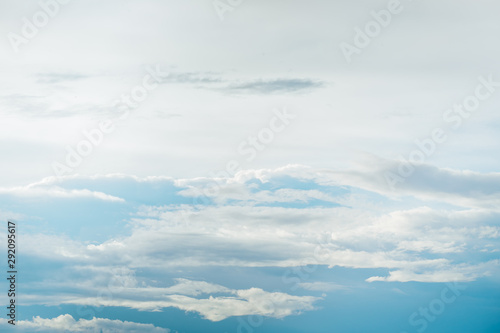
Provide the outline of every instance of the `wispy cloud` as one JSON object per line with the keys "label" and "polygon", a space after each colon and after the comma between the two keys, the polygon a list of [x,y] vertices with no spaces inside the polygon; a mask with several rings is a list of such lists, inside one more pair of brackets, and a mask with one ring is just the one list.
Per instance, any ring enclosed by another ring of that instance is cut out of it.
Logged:
{"label": "wispy cloud", "polygon": [[[39,316],[33,317],[32,320],[21,320],[17,321],[16,332],[44,332],[48,333],[57,332],[80,332],[87,333],[94,332],[111,333],[115,332],[138,333],[168,333],[172,330],[158,327],[151,324],[144,324],[127,321],[113,320],[105,318],[94,318],[90,320],[82,319],[75,320],[70,314],[66,314],[53,318],[42,318]],[[6,328],[8,327],[7,320],[2,318],[0,321],[0,325]]]}
{"label": "wispy cloud", "polygon": [[252,79],[245,79],[229,78],[221,74],[206,72],[173,72],[166,78],[164,83],[177,84],[187,84],[197,88],[201,88],[210,89],[223,92],[232,93],[257,94],[277,94],[301,92],[309,92],[313,90],[325,87],[326,83],[322,81],[306,78],[282,78]]}
{"label": "wispy cloud", "polygon": [[[368,163],[369,167],[363,166],[344,171],[324,170],[334,179],[345,184],[350,184],[393,197],[413,196],[420,199],[444,202],[462,207],[475,208],[486,207],[495,208],[500,206],[500,173],[496,172],[483,173],[466,170],[455,170],[448,168],[440,168],[428,164],[412,165],[390,160],[385,160],[372,157]],[[392,189],[386,178],[398,174],[398,170],[402,165],[406,168],[415,168],[414,173],[398,184],[396,189]]]}
{"label": "wispy cloud", "polygon": [[80,80],[91,77],[88,75],[81,74],[75,73],[40,73],[36,75],[36,81],[37,83],[48,84],[54,84],[63,82]]}
{"label": "wispy cloud", "polygon": [[92,198],[100,200],[118,202],[124,202],[124,199],[101,192],[97,191],[91,191],[87,189],[73,189],[69,190],[59,187],[54,186],[48,187],[41,187],[23,186],[25,187],[0,188],[0,194],[9,194],[17,196],[26,197],[36,197],[73,198]]}
{"label": "wispy cloud", "polygon": [[[163,288],[147,286],[137,286],[134,281],[125,284],[119,283],[123,287],[104,289],[110,279],[117,284],[116,274],[111,278],[107,276],[106,272],[93,270],[94,275],[92,281],[82,284],[77,281],[73,281],[73,286],[80,286],[80,290],[73,288],[72,292],[64,294],[60,292],[50,297],[34,294],[26,295],[26,299],[29,304],[45,304],[49,305],[64,304],[73,304],[98,307],[102,306],[119,307],[125,307],[142,311],[162,311],[167,308],[175,308],[190,312],[197,312],[209,321],[220,321],[230,317],[250,315],[259,315],[272,318],[281,318],[316,309],[314,303],[322,298],[310,296],[296,296],[281,292],[268,292],[260,288],[238,289],[232,289],[216,284],[200,281],[194,281],[186,279],[176,279],[173,286]],[[103,298],[87,296],[97,294],[103,290],[108,290],[112,297]],[[68,283],[63,282],[59,287],[64,287]],[[55,286],[45,285],[50,288]],[[104,273],[105,279],[101,278]],[[131,277],[127,277],[128,282]]]}
{"label": "wispy cloud", "polygon": [[230,84],[224,89],[228,91],[244,93],[263,94],[284,93],[305,92],[324,87],[325,86],[324,82],[307,79],[291,78],[293,79],[276,79],[260,80],[245,82],[236,82]]}
{"label": "wispy cloud", "polygon": [[304,289],[312,291],[327,291],[340,290],[344,290],[348,288],[345,286],[329,282],[321,282],[317,281],[315,282],[303,282],[298,284],[298,286]]}

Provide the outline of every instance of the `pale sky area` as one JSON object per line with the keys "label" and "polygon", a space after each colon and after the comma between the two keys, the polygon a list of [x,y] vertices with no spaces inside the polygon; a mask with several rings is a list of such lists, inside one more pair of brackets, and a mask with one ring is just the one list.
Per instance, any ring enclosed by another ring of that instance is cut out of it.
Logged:
{"label": "pale sky area", "polygon": [[[500,209],[500,82],[499,5],[496,1],[418,0],[385,1],[213,0],[8,1],[0,0],[0,154],[0,218],[18,222],[19,262],[18,332],[288,332],[494,333],[500,331],[499,227]],[[10,330],[9,317],[0,317],[0,330]],[[6,240],[6,226],[0,229],[0,238]]]}

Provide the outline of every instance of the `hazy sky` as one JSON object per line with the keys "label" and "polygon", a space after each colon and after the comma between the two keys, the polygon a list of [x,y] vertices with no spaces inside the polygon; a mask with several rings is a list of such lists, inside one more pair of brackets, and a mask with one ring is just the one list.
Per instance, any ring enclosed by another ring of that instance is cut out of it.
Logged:
{"label": "hazy sky", "polygon": [[[499,277],[500,137],[499,4],[493,1],[409,0],[396,1],[200,0],[20,1],[0,1],[0,108],[2,127],[0,134],[0,217],[19,221],[24,280],[20,298],[20,324],[25,330],[87,332],[335,332],[497,332],[500,328]],[[429,318],[419,311],[430,306]]]}

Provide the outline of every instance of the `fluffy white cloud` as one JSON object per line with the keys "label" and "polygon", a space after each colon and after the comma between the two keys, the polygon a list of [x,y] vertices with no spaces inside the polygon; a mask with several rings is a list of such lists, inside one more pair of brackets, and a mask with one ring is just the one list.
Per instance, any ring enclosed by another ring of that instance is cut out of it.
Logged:
{"label": "fluffy white cloud", "polygon": [[[109,267],[109,263],[132,268],[152,268],[163,270],[181,267],[216,266],[240,266],[247,267],[270,266],[286,267],[316,264],[357,268],[383,268],[405,271],[418,267],[420,273],[400,277],[404,280],[431,281],[427,275],[434,273],[454,279],[467,279],[481,276],[481,272],[450,275],[456,265],[473,268],[484,255],[493,252],[498,247],[500,228],[493,222],[498,216],[498,212],[488,207],[463,209],[443,204],[442,195],[426,201],[406,197],[394,198],[368,191],[370,187],[356,182],[349,177],[295,165],[277,169],[249,170],[241,171],[231,178],[217,179],[204,178],[175,180],[167,177],[141,178],[122,175],[113,175],[88,177],[80,176],[46,179],[31,187],[59,186],[68,190],[80,189],[86,185],[99,188],[99,182],[112,180],[116,182],[127,181],[130,185],[147,183],[152,193],[166,184],[177,184],[177,197],[197,195],[217,183],[217,189],[210,196],[217,204],[203,205],[170,204],[166,205],[142,205],[130,220],[131,231],[128,236],[116,237],[100,243],[84,244],[55,236],[26,235],[25,251],[31,255],[87,265]],[[342,207],[307,206],[294,208],[293,204],[317,199],[341,203]],[[270,203],[288,203],[289,207],[269,206]],[[353,184],[365,186],[366,190],[354,188]],[[126,196],[119,191],[112,195]],[[455,196],[465,196],[459,190]]]}
{"label": "fluffy white cloud", "polygon": [[[160,311],[170,307],[194,312],[211,321],[219,321],[232,316],[257,315],[278,318],[312,310],[318,298],[265,291],[259,284],[232,289],[218,284],[190,279],[172,273],[203,267],[295,267],[309,265],[339,266],[349,268],[386,269],[388,273],[362,277],[369,282],[417,281],[426,282],[470,281],[498,272],[499,262],[491,259],[491,254],[499,248],[500,230],[497,224],[499,213],[493,208],[472,206],[465,209],[443,203],[444,194],[424,199],[418,190],[410,188],[402,192],[406,197],[394,197],[344,175],[297,166],[289,166],[281,169],[241,171],[231,178],[217,180],[219,188],[210,197],[216,204],[149,204],[146,200],[135,206],[126,201],[123,206],[132,207],[129,234],[90,244],[73,240],[69,236],[23,234],[21,241],[24,254],[37,259],[63,262],[67,266],[59,281],[52,277],[28,284],[24,299],[27,304],[74,304],[86,306],[120,306],[145,311]],[[113,197],[130,198],[129,190],[145,185],[155,202],[168,191],[169,198],[186,198],[212,186],[216,180],[205,178],[177,180],[165,177],[143,179],[124,175],[93,176],[73,176],[60,179],[47,179],[26,188],[46,190],[56,186],[66,191],[110,192]],[[311,291],[332,291],[340,289],[335,283],[301,281],[296,286]],[[141,271],[155,271],[169,276],[174,284],[157,283],[146,273],[135,274]],[[309,202],[313,200],[341,203],[339,207],[305,205],[294,207],[297,202]],[[467,194],[447,188],[457,198]],[[41,295],[37,290],[52,290],[51,295]],[[475,182],[477,177],[473,176],[468,182]],[[71,283],[64,282],[71,275]],[[289,205],[281,207],[275,203]]]}
{"label": "fluffy white cloud", "polygon": [[[267,292],[259,288],[252,288],[244,290],[227,290],[228,295],[222,296],[210,296],[206,298],[196,298],[178,294],[161,295],[162,289],[152,288],[138,288],[134,290],[127,290],[122,294],[135,294],[135,298],[123,298],[127,295],[113,294],[112,298],[86,297],[77,297],[71,298],[61,303],[91,306],[109,306],[126,307],[143,311],[160,311],[164,308],[174,307],[182,310],[196,312],[200,314],[206,319],[213,321],[219,321],[233,316],[256,315],[277,318],[281,318],[314,309],[313,303],[320,299],[312,296],[295,296],[280,292]],[[146,298],[139,298],[139,296],[149,296]]]}
{"label": "fluffy white cloud", "polygon": [[111,273],[95,267],[79,267],[78,270],[90,274],[76,278],[71,282],[65,281],[56,282],[45,281],[28,286],[37,290],[42,287],[47,291],[54,290],[48,295],[26,291],[22,301],[27,305],[38,304],[52,305],[71,304],[93,307],[107,306],[120,307],[125,307],[142,311],[149,311],[158,312],[171,307],[190,312],[198,312],[203,318],[213,321],[219,321],[232,316],[257,315],[275,318],[280,318],[315,309],[314,303],[321,299],[313,296],[297,296],[278,291],[269,292],[260,288],[238,289],[231,289],[218,284],[202,281],[197,281],[181,278],[176,278],[173,285],[166,287],[157,287],[138,283],[134,272],[126,268],[122,269],[108,269]]}

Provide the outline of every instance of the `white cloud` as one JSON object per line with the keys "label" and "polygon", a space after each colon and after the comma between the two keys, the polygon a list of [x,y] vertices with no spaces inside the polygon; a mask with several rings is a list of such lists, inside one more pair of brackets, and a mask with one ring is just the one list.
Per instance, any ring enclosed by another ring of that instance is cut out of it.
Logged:
{"label": "white cloud", "polygon": [[[37,316],[30,320],[21,320],[17,321],[16,332],[45,332],[49,333],[56,332],[72,332],[93,333],[97,332],[108,333],[119,333],[123,332],[134,333],[167,333],[172,331],[168,329],[157,327],[151,324],[145,324],[126,321],[114,320],[103,318],[94,318],[90,320],[83,319],[75,320],[70,314],[66,314],[54,318],[48,319]],[[0,324],[5,327],[8,325],[6,319],[0,319]]]}
{"label": "white cloud", "polygon": [[385,177],[389,173],[399,176],[399,168],[401,164],[411,168],[411,164],[371,157],[365,160],[365,166],[361,166],[344,171],[325,170],[324,172],[333,179],[342,183],[364,188],[391,197],[399,197],[410,196],[427,201],[442,202],[469,208],[485,208],[494,209],[500,206],[500,172],[483,173],[465,170],[457,170],[446,168],[440,168],[426,164],[417,165],[414,172],[409,177],[401,177],[404,181],[396,183],[393,189]]}
{"label": "white cloud", "polygon": [[29,290],[38,290],[42,289],[51,293],[51,295],[42,294],[26,291],[23,297],[23,302],[28,305],[41,304],[52,306],[63,304],[72,304],[95,307],[105,306],[126,307],[137,310],[158,312],[171,307],[190,312],[197,312],[206,319],[213,321],[219,321],[232,316],[257,315],[275,318],[280,318],[315,309],[314,303],[322,299],[314,296],[297,296],[277,291],[269,292],[260,288],[238,289],[231,289],[218,284],[175,277],[173,285],[166,287],[154,287],[145,283],[143,277],[140,286],[135,276],[135,272],[125,268],[112,268],[78,267],[73,271],[81,273],[78,278],[73,278],[71,282],[50,280],[29,284]]}
{"label": "white cloud", "polygon": [[[221,286],[213,285],[218,291],[228,294],[223,296],[210,296],[206,298],[196,298],[178,294],[163,294],[164,288],[139,288],[132,290],[126,290],[120,294],[115,293],[111,298],[85,297],[68,297],[61,303],[91,306],[109,306],[126,307],[144,311],[160,311],[164,308],[173,307],[190,312],[197,312],[210,321],[219,321],[234,316],[257,315],[275,318],[281,318],[315,309],[313,303],[321,299],[313,296],[295,296],[280,292],[268,292],[258,288],[235,290],[227,289]],[[123,297],[127,294],[135,297]]]}
{"label": "white cloud", "polygon": [[[476,224],[481,215],[457,213],[447,216],[429,209],[398,212],[351,225],[353,216],[348,215],[331,226],[330,239],[319,240],[327,229],[327,224],[316,224],[316,217],[310,221],[280,225],[279,218],[263,218],[259,215],[254,216],[239,207],[240,216],[248,215],[247,221],[238,215],[239,222],[248,221],[248,228],[231,226],[232,219],[224,220],[220,211],[212,209],[202,213],[189,226],[172,224],[165,220],[157,220],[138,229],[129,237],[100,244],[83,246],[79,243],[47,236],[35,238],[26,235],[28,241],[24,247],[27,254],[84,265],[78,271],[83,281],[89,278],[85,272],[91,272],[92,280],[78,283],[87,292],[97,286],[107,286],[106,281],[126,287],[118,292],[134,300],[142,294],[153,299],[157,294],[193,296],[228,292],[228,288],[203,282],[177,279],[175,286],[160,288],[139,288],[137,280],[129,270],[119,273],[112,266],[119,265],[136,269],[147,268],[168,272],[182,267],[221,266],[235,265],[245,267],[269,266],[286,267],[313,265],[339,266],[353,268],[384,268],[391,269],[390,277],[373,277],[370,281],[419,281],[424,282],[462,280],[470,281],[485,275],[485,267],[475,264],[481,261],[483,250],[490,252],[498,246],[497,236],[497,230],[479,228]],[[166,306],[175,306],[170,299],[159,302],[123,302],[121,305],[153,310]],[[201,304],[206,301],[193,300],[189,297],[181,299],[189,304]],[[305,283],[302,288],[313,290],[321,286]],[[304,233],[305,229],[313,230],[313,224],[318,228],[317,232]],[[461,263],[455,262],[457,253],[462,254]],[[331,217],[334,211],[329,209],[323,212]],[[219,221],[216,228],[212,223],[212,219]],[[274,221],[275,225],[267,226],[268,221]],[[235,210],[229,210],[231,214],[234,219]]]}
{"label": "white cloud", "polygon": [[118,202],[124,202],[124,199],[104,193],[96,191],[92,191],[85,189],[77,189],[69,190],[58,187],[42,187],[26,186],[24,187],[0,188],[0,194],[10,194],[18,196],[27,197],[42,197],[65,198],[92,198],[105,201]]}
{"label": "white cloud", "polygon": [[439,282],[447,282],[456,281],[465,282],[472,281],[480,277],[488,276],[492,274],[492,272],[498,272],[500,267],[500,260],[493,260],[488,262],[479,264],[474,266],[460,265],[447,269],[436,271],[431,271],[417,272],[409,270],[403,270],[391,271],[387,277],[374,276],[367,279],[368,282],[380,281],[391,282],[407,282],[411,281],[428,282],[434,283]]}
{"label": "white cloud", "polygon": [[[142,206],[130,219],[130,235],[111,238],[107,241],[87,245],[56,236],[26,235],[25,252],[31,255],[87,265],[107,267],[111,263],[132,268],[152,268],[161,270],[200,266],[285,267],[315,264],[356,268],[383,268],[403,271],[417,267],[422,271],[434,272],[449,271],[459,263],[474,268],[486,253],[490,253],[498,243],[500,228],[491,222],[499,217],[496,211],[486,207],[465,209],[442,204],[437,196],[434,200],[424,202],[418,199],[394,198],[353,188],[352,179],[339,177],[333,173],[295,165],[277,169],[249,170],[241,171],[231,178],[219,180],[222,190],[212,196],[225,204],[207,205],[186,205]],[[62,179],[47,179],[29,187],[53,186],[55,182],[69,191],[73,190],[73,180],[79,180],[78,186],[84,187],[86,183],[93,186],[106,179],[112,179],[118,184],[123,180],[134,182],[150,182],[153,197],[156,189],[161,192],[163,182],[190,189],[202,189],[215,180],[207,178],[177,180],[163,177],[148,178],[120,175],[91,176],[73,176]],[[347,207],[328,208],[320,207],[294,208],[255,206],[255,202],[275,202],[292,203],[320,199],[337,201]],[[298,189],[284,182],[277,189],[269,190],[277,179],[291,179],[295,182],[306,181],[312,189]],[[335,196],[330,193],[331,189],[344,189],[347,184],[349,190]],[[411,278],[424,281],[429,279],[424,275],[415,273]],[[239,203],[229,202],[227,198],[240,198]],[[319,261],[317,249],[325,255]],[[457,254],[461,254],[461,262],[457,262]],[[480,276],[472,273],[467,276]]]}

